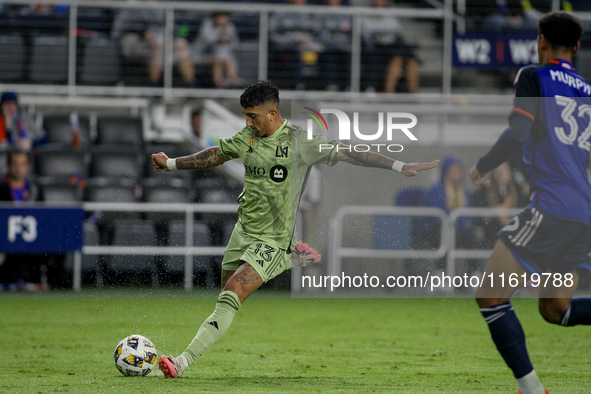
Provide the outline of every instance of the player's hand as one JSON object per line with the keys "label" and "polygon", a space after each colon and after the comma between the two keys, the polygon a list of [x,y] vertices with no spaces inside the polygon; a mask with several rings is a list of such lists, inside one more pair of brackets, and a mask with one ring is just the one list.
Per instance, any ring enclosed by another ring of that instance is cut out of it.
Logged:
{"label": "player's hand", "polygon": [[473,184],[474,184],[478,186],[484,186],[489,187],[490,185],[490,180],[485,180],[484,177],[485,177],[487,173],[481,173],[481,172],[477,170],[476,165],[474,165],[471,169],[469,174]]}
{"label": "player's hand", "polygon": [[416,176],[418,171],[428,170],[434,168],[439,164],[440,160],[436,160],[429,163],[408,163],[404,164],[401,170],[401,173],[408,177]]}
{"label": "player's hand", "polygon": [[168,168],[167,163],[168,157],[165,153],[161,152],[159,152],[159,153],[151,155],[152,162],[154,166],[157,171],[165,170],[166,171],[170,171]]}

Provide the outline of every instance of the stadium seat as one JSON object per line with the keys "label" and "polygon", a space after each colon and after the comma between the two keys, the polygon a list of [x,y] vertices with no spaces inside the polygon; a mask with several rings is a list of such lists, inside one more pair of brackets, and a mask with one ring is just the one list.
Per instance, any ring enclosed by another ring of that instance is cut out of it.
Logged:
{"label": "stadium seat", "polygon": [[67,82],[68,74],[68,36],[37,36],[33,37],[32,52],[32,57],[30,69],[30,81],[37,83],[54,83],[58,84]]}
{"label": "stadium seat", "polygon": [[194,187],[196,191],[197,195],[196,197],[198,202],[203,202],[202,199],[209,190],[217,189],[221,189],[228,188],[228,180],[224,177],[214,177],[210,178],[198,179],[194,182]]}
{"label": "stadium seat", "polygon": [[112,144],[135,145],[139,147],[143,146],[144,142],[143,135],[143,126],[142,119],[138,117],[126,116],[100,116],[97,120],[97,144]]}
{"label": "stadium seat", "polygon": [[7,82],[17,82],[22,80],[24,76],[25,60],[25,44],[22,36],[18,35],[4,35],[0,37],[0,52],[3,56],[3,60],[0,64],[0,80]]}
{"label": "stadium seat", "polygon": [[[156,233],[154,225],[151,221],[141,220],[115,220],[111,225],[112,233],[110,245],[115,246],[154,246],[156,241]],[[129,278],[132,283],[137,283],[138,278],[130,275],[137,275],[150,272],[153,286],[158,286],[158,279],[154,256],[146,255],[114,255],[106,257],[106,264],[109,270],[118,275],[124,274],[124,278]]]}
{"label": "stadium seat", "polygon": [[[211,189],[201,195],[200,202],[212,204],[235,204],[236,200],[228,189],[219,188],[217,189]],[[218,225],[222,223],[237,221],[237,213],[202,213],[201,215],[203,220],[209,225]]]}
{"label": "stadium seat", "polygon": [[103,33],[107,33],[111,31],[111,29],[113,18],[110,11],[106,9],[87,8],[81,7],[77,10],[77,28],[87,31],[91,31]]}
{"label": "stadium seat", "polygon": [[240,77],[249,82],[256,81],[258,78],[258,55],[259,45],[258,41],[243,41],[234,50],[235,55],[238,67],[238,73]]}
{"label": "stadium seat", "polygon": [[120,79],[120,69],[118,47],[116,42],[106,38],[96,38],[90,40],[85,44],[79,81],[81,84],[94,85],[115,85]]}
{"label": "stadium seat", "polygon": [[40,177],[36,179],[37,183],[42,187],[43,193],[43,200],[47,202],[78,202],[82,201],[82,190],[79,184],[71,182],[61,177],[45,176],[47,177]]}
{"label": "stadium seat", "polygon": [[88,157],[85,152],[58,144],[49,144],[38,148],[35,160],[36,162],[36,173],[41,176],[60,176],[64,177],[75,176],[79,178],[85,178],[87,174]]}
{"label": "stadium seat", "polygon": [[[94,274],[96,286],[100,288],[103,286],[103,276],[102,267],[100,263],[100,256],[96,255],[88,255],[82,254],[81,269],[83,275]],[[83,234],[84,246],[100,246],[100,238],[99,231],[96,224],[88,221],[83,222]],[[73,271],[74,259],[73,253],[68,253],[64,265],[67,270]]]}
{"label": "stadium seat", "polygon": [[118,177],[129,178],[137,181],[143,177],[143,165],[144,157],[141,151],[134,149],[134,147],[128,147],[117,145],[101,145],[90,148],[91,158],[91,174],[95,177]]}
{"label": "stadium seat", "polygon": [[228,244],[230,239],[236,223],[234,222],[229,222],[224,224],[223,231],[222,245],[224,245],[224,246]]}
{"label": "stadium seat", "polygon": [[[70,114],[54,114],[52,115],[44,115],[43,120],[43,127],[47,134],[48,138],[51,143],[56,143],[68,145],[73,145],[72,127],[70,121]],[[80,142],[82,146],[88,146],[91,144],[90,121],[88,116],[80,115],[79,114]]]}
{"label": "stadium seat", "polygon": [[[142,181],[143,193],[143,201],[150,203],[193,203],[193,197],[190,182],[182,179],[171,178],[169,179],[147,178]],[[145,212],[146,218],[157,224],[165,221],[174,220],[184,220],[186,215],[185,212]]]}
{"label": "stadium seat", "polygon": [[[185,238],[186,230],[184,220],[175,220],[168,223],[166,227],[166,233],[165,244],[168,246],[184,246],[186,243]],[[211,288],[216,286],[214,277],[213,268],[209,262],[211,256],[194,256],[193,261],[193,266],[194,272],[205,271],[206,275],[206,285]],[[209,229],[205,223],[199,222],[195,222],[193,228],[193,246],[211,246],[211,241]],[[162,268],[169,272],[184,272],[185,268],[185,256],[165,256],[162,260]]]}
{"label": "stadium seat", "polygon": [[[125,178],[88,178],[87,183],[85,200],[91,202],[118,202],[125,203],[138,202],[136,195],[136,190],[137,184],[132,180]],[[140,219],[140,212],[115,212],[103,211],[95,214],[102,223],[118,219]]]}

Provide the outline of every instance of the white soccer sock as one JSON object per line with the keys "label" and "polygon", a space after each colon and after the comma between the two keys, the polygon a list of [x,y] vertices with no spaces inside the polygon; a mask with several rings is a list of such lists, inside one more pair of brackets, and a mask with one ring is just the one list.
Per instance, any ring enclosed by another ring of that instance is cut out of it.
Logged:
{"label": "white soccer sock", "polygon": [[188,361],[186,357],[186,356],[181,354],[178,358],[181,362],[181,364],[184,371],[189,365]]}
{"label": "white soccer sock", "polygon": [[535,370],[532,370],[531,372],[521,378],[517,379],[519,389],[522,394],[545,394],[545,390],[537,376]]}

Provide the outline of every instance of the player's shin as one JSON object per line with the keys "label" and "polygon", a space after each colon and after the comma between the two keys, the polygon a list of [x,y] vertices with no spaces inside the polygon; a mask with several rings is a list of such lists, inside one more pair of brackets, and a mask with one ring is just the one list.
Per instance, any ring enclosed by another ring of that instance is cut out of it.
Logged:
{"label": "player's shin", "polygon": [[214,312],[204,321],[195,337],[189,346],[182,354],[186,359],[189,366],[212,345],[224,335],[230,326],[236,311],[240,308],[241,303],[237,295],[231,291],[223,291],[219,296]]}
{"label": "player's shin", "polygon": [[544,389],[536,375],[529,357],[526,346],[526,341],[524,332],[510,302],[508,301],[500,304],[480,309],[481,313],[489,327],[493,341],[504,360],[513,373],[518,382],[520,391],[524,394],[544,393]]}

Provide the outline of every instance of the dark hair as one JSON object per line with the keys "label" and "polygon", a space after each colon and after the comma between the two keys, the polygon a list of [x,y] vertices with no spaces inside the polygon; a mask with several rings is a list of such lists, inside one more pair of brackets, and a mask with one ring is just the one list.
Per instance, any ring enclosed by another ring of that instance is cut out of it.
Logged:
{"label": "dark hair", "polygon": [[215,18],[221,16],[227,16],[229,17],[230,15],[228,11],[216,11],[212,13],[212,18]]}
{"label": "dark hair", "polygon": [[16,148],[11,148],[8,152],[7,156],[6,157],[7,163],[6,161],[7,166],[10,166],[12,161],[13,156],[19,154],[25,154],[30,165],[31,159],[28,151],[22,149]]}
{"label": "dark hair", "polygon": [[0,105],[1,105],[5,102],[9,101],[13,101],[17,103],[18,105],[18,95],[14,92],[10,91],[6,91],[2,93],[0,97]]}
{"label": "dark hair", "polygon": [[575,47],[582,36],[584,31],[580,21],[571,14],[563,11],[554,11],[544,15],[539,21],[539,33],[545,37],[552,46],[571,48]]}
{"label": "dark hair", "polygon": [[250,108],[258,106],[268,102],[279,104],[279,91],[275,84],[268,80],[258,80],[246,88],[240,97],[240,103],[243,108]]}

